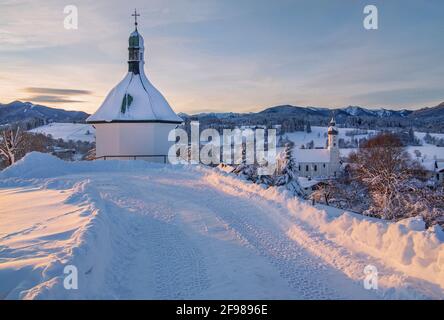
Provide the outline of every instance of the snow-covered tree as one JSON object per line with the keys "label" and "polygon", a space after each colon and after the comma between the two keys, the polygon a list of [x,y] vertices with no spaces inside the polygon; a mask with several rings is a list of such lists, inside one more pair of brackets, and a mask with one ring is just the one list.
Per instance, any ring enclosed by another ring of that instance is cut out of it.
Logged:
{"label": "snow-covered tree", "polygon": [[418,181],[424,177],[424,172],[418,163],[411,160],[398,137],[392,134],[385,133],[372,138],[366,142],[359,148],[357,152],[350,155],[349,160],[351,164],[351,174],[355,180],[364,185],[368,190],[372,201],[370,208],[364,213],[373,216],[377,216],[386,219],[398,219],[418,214],[412,206],[414,202],[413,195],[417,189]]}
{"label": "snow-covered tree", "polygon": [[17,155],[20,153],[23,142],[23,135],[19,127],[15,130],[9,129],[3,131],[2,134],[0,144],[0,155],[5,162],[7,166],[11,165],[15,163],[17,159]]}
{"label": "snow-covered tree", "polygon": [[289,144],[286,144],[285,149],[279,157],[278,161],[280,169],[275,178],[275,185],[280,186],[285,185],[287,189],[295,195],[302,196],[303,192],[301,187],[298,181],[297,168],[296,163],[292,155],[293,145]]}

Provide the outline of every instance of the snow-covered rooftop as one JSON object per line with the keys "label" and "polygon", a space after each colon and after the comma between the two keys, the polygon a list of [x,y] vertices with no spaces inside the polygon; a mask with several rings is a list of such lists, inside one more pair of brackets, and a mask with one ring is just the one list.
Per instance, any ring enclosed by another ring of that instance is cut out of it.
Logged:
{"label": "snow-covered rooftop", "polygon": [[[161,93],[150,83],[143,72],[136,74],[129,72],[121,82],[117,86],[112,89],[99,109],[86,120],[90,123],[99,122],[124,121],[142,121],[173,122],[180,123],[184,120],[177,116]],[[122,107],[123,101],[126,96],[128,100],[123,110]]]}
{"label": "snow-covered rooftop", "polygon": [[296,161],[301,163],[310,162],[318,162],[325,163],[330,162],[330,153],[328,149],[296,149],[293,151],[293,155]]}
{"label": "snow-covered rooftop", "polygon": [[309,188],[314,186],[320,183],[321,182],[315,179],[311,179],[304,177],[298,177],[298,181],[300,186],[305,189],[305,188]]}

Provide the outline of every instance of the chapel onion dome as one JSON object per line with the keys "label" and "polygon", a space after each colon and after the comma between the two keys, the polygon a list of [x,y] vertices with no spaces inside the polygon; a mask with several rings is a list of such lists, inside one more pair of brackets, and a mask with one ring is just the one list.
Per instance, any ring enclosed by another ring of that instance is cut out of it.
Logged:
{"label": "chapel onion dome", "polygon": [[137,29],[131,33],[129,39],[129,47],[132,48],[137,48],[144,47],[144,40],[142,36],[140,34]]}
{"label": "chapel onion dome", "polygon": [[329,124],[328,130],[328,134],[337,135],[339,134],[337,127],[336,129],[336,124],[334,118],[332,118]]}
{"label": "chapel onion dome", "polygon": [[[138,31],[137,29],[131,33],[128,40],[128,45],[129,45],[128,49],[130,54],[129,59],[129,61],[140,61],[144,60],[143,54],[144,48],[144,40],[142,36]],[[133,57],[131,56],[131,52],[136,52],[143,53]]]}

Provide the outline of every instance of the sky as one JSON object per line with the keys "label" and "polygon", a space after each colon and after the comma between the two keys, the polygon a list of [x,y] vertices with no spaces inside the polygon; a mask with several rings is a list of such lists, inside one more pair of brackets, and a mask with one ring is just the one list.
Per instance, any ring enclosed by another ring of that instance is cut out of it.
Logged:
{"label": "sky", "polygon": [[[136,7],[139,13],[139,30],[145,40],[145,68],[148,78],[163,94],[176,112],[251,112],[277,105],[319,106],[334,108],[357,105],[373,108],[412,109],[434,106],[444,101],[444,65],[443,60],[444,0],[308,0],[304,1],[292,0],[148,0],[136,1],[98,0],[94,1],[32,0],[0,0],[0,104],[16,100],[27,101],[44,105],[93,113],[100,105],[108,93],[127,73],[127,40],[134,27],[132,13]],[[366,30],[363,25],[364,7],[370,3],[378,8],[378,30]],[[64,29],[65,5],[75,5],[78,10],[78,29]]]}

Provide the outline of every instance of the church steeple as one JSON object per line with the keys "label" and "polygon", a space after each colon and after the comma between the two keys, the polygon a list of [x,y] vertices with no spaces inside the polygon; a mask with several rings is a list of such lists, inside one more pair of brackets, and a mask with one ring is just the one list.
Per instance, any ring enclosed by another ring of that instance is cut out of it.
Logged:
{"label": "church steeple", "polygon": [[138,15],[136,8],[134,11],[134,14],[131,15],[134,16],[135,20],[135,29],[137,32],[137,27],[138,23],[137,21],[137,17],[141,15],[139,13]]}
{"label": "church steeple", "polygon": [[332,116],[332,117],[329,124],[328,130],[328,134],[331,135],[338,135],[338,131],[336,127],[336,122],[334,118],[334,116]]}
{"label": "church steeple", "polygon": [[129,66],[127,71],[135,74],[139,74],[143,70],[144,58],[144,42],[143,38],[139,33],[137,27],[138,26],[137,17],[141,15],[135,10],[133,15],[135,19],[135,31],[130,34],[129,41],[129,58],[128,62]]}
{"label": "church steeple", "polygon": [[336,127],[336,123],[335,119],[333,115],[328,128],[328,149],[330,154],[329,175],[332,176],[336,177],[339,171],[340,167],[340,156],[338,140],[339,131]]}
{"label": "church steeple", "polygon": [[336,127],[336,123],[334,117],[335,116],[333,116],[329,124],[328,131],[327,129],[328,135],[328,147],[331,151],[332,148],[338,148],[338,144],[337,137],[339,133],[338,129]]}
{"label": "church steeple", "polygon": [[[135,30],[129,35],[128,50],[129,54],[128,63],[128,71],[124,78],[112,89],[98,110],[87,119],[88,123],[117,123],[121,122],[130,123],[148,123],[179,124],[184,120],[177,116],[165,98],[152,84],[145,73],[144,66],[144,40],[138,30],[138,20],[139,14],[135,11],[133,13]],[[141,152],[128,154],[151,154],[141,147]],[[134,144],[134,141],[129,140],[128,145]],[[153,136],[149,132],[146,136]],[[120,132],[120,127],[115,132]],[[126,144],[122,143],[124,149]],[[101,147],[105,146],[102,142]]]}

